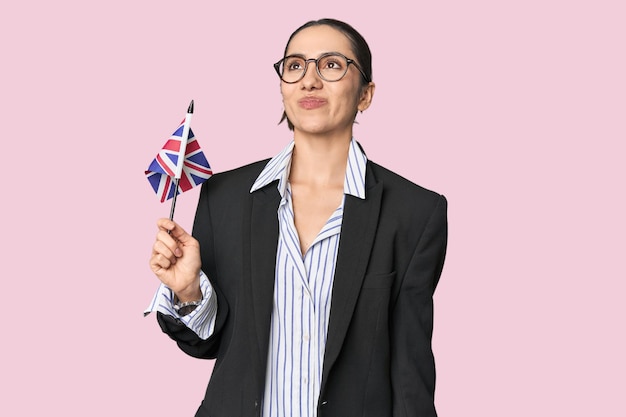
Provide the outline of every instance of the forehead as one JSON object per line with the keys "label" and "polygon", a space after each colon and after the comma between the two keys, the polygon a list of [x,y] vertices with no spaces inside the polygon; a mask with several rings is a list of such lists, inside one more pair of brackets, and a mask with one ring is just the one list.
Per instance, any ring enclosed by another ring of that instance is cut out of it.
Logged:
{"label": "forehead", "polygon": [[347,36],[338,30],[326,25],[319,25],[306,28],[302,30],[294,36],[288,46],[286,55],[301,54],[307,57],[316,57],[325,52],[339,52],[350,57],[353,53],[350,41]]}

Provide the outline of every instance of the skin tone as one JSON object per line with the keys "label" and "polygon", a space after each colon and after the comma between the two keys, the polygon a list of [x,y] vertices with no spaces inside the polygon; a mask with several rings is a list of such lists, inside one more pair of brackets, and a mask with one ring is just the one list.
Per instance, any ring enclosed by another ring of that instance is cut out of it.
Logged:
{"label": "skin tone", "polygon": [[[281,93],[286,114],[294,126],[294,139],[295,143],[289,179],[292,191],[295,225],[299,235],[301,252],[305,253],[323,226],[342,201],[345,173],[354,120],[357,112],[366,110],[371,104],[375,87],[374,83],[362,84],[362,76],[354,66],[350,65],[344,78],[336,82],[328,82],[320,79],[312,62],[305,75],[299,82],[292,84],[281,82]],[[202,299],[199,283],[200,255],[198,242],[177,224],[167,219],[161,219],[156,222],[159,229],[150,260],[150,267],[160,280],[173,291],[181,302]],[[348,38],[341,32],[329,26],[322,25],[306,28],[293,37],[287,49],[287,55],[298,54],[308,58],[316,58],[327,52],[337,52],[354,59],[355,55]]]}

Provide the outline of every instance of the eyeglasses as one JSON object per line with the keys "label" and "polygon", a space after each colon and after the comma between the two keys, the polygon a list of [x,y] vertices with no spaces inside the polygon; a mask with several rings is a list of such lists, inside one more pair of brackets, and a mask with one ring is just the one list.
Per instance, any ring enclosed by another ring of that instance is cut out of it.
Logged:
{"label": "eyeglasses", "polygon": [[308,64],[311,62],[315,63],[316,70],[321,79],[330,82],[340,81],[346,74],[350,64],[354,65],[362,75],[366,82],[370,82],[369,78],[357,64],[354,60],[350,59],[339,53],[334,52],[323,54],[316,59],[306,59],[299,55],[293,55],[285,57],[273,65],[281,80],[290,84],[300,81],[305,75],[308,68]]}

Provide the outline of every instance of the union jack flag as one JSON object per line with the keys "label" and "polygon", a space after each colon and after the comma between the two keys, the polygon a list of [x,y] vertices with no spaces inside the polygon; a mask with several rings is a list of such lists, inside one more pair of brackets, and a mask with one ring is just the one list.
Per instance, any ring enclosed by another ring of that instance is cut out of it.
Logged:
{"label": "union jack flag", "polygon": [[179,194],[188,190],[204,182],[213,174],[209,164],[202,151],[190,128],[189,131],[182,172],[179,182],[178,190],[176,190],[174,177],[179,159],[180,148],[184,127],[184,119],[178,128],[170,137],[164,146],[145,172],[145,174],[155,192],[162,202],[174,197],[175,193]]}

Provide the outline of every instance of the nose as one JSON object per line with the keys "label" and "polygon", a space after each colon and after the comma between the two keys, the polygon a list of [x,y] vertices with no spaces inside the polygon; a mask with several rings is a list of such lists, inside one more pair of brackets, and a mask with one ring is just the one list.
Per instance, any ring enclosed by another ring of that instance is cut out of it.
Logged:
{"label": "nose", "polygon": [[301,81],[303,88],[309,90],[315,88],[321,88],[322,84],[322,80],[317,72],[317,61],[314,59],[310,59],[305,61],[305,73]]}

